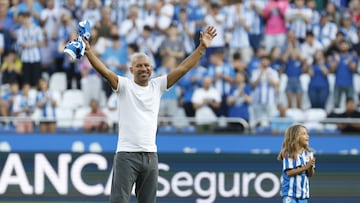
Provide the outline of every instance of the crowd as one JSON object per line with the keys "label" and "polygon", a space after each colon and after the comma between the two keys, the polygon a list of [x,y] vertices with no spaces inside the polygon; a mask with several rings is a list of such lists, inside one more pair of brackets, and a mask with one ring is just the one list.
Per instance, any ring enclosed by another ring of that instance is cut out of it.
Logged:
{"label": "crowd", "polygon": [[[219,129],[219,118],[239,118],[255,127],[272,126],[275,133],[284,129],[284,125],[262,122],[285,116],[288,109],[323,109],[329,117],[349,117],[344,115],[347,102],[353,102],[357,113],[356,105],[360,107],[359,96],[354,79],[359,74],[360,38],[360,0],[240,0],[233,4],[218,0],[82,0],[0,0],[0,25],[1,87],[0,113],[2,117],[22,117],[17,132],[32,132],[32,128],[30,116],[36,111],[40,112],[42,132],[56,132],[56,108],[62,108],[62,92],[52,90],[48,83],[53,74],[60,72],[66,73],[66,89],[80,89],[87,99],[84,105],[92,107],[86,116],[97,115],[110,116],[109,120],[116,121],[116,113],[104,114],[101,109],[107,108],[109,112],[117,108],[110,86],[94,71],[85,56],[79,60],[72,61],[63,52],[65,44],[76,37],[77,23],[83,20],[89,20],[91,27],[90,45],[109,69],[122,76],[132,77],[128,69],[129,56],[136,52],[142,52],[150,56],[154,69],[153,78],[165,74],[170,71],[196,47],[199,33],[211,24],[216,27],[218,34],[200,62],[171,89],[163,95],[160,110],[160,117],[175,118],[182,114],[190,119],[189,126],[195,126],[199,131]],[[96,126],[84,124],[85,131],[106,131],[112,128],[102,121]],[[240,130],[245,126],[235,119],[222,126],[228,129]],[[171,126],[176,124],[177,120],[165,119],[160,125]],[[101,103],[99,95],[103,93],[106,102]],[[29,90],[35,90],[34,97],[28,95]],[[304,104],[304,97],[308,98],[308,105]],[[305,84],[303,78],[309,79]],[[334,81],[328,81],[332,77]]]}

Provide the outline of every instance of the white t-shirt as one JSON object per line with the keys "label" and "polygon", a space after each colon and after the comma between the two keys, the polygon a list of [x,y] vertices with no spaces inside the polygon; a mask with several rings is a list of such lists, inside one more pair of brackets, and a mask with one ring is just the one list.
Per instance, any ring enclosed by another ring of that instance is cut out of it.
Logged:
{"label": "white t-shirt", "polygon": [[[192,103],[196,103],[199,104],[203,103],[204,99],[215,100],[215,101],[220,103],[221,101],[221,96],[219,92],[213,87],[210,87],[207,91],[203,88],[199,88],[195,90],[193,95],[192,98]],[[216,114],[214,112],[209,106],[205,105],[197,109],[195,113],[195,117],[197,124],[201,125],[205,124],[209,124],[215,122],[216,122],[217,118]]]}
{"label": "white t-shirt", "polygon": [[158,116],[161,95],[167,90],[167,76],[165,75],[150,80],[147,87],[138,86],[134,81],[124,77],[118,76],[118,86],[115,92],[118,96],[119,120],[119,130],[117,148],[117,152],[121,151],[132,152],[157,152],[156,140],[156,136]]}

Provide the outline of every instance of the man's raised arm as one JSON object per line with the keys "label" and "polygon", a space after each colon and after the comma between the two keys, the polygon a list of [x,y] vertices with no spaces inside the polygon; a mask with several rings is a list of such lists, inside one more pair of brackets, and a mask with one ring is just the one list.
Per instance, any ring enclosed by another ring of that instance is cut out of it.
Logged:
{"label": "man's raised arm", "polygon": [[86,55],[88,59],[91,64],[96,71],[100,74],[106,79],[113,89],[116,89],[118,84],[118,77],[115,73],[108,69],[105,65],[95,54],[92,50],[87,40],[83,39],[86,45],[85,52],[85,57]]}
{"label": "man's raised arm", "polygon": [[209,26],[206,30],[205,32],[200,33],[200,43],[198,47],[192,52],[190,56],[189,56],[179,64],[179,66],[169,73],[167,77],[167,88],[169,88],[173,85],[184,75],[192,68],[196,65],[205,52],[208,47],[209,47],[211,43],[213,38],[217,35],[215,27],[211,26]]}

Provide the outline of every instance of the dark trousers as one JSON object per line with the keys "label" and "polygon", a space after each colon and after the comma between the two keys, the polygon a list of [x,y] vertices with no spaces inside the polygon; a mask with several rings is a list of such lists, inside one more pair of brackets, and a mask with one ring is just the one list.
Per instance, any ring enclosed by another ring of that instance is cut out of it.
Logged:
{"label": "dark trousers", "polygon": [[36,62],[32,63],[23,62],[23,67],[22,71],[23,77],[23,84],[29,84],[33,87],[36,87],[40,78],[41,78],[41,66],[40,62]]}
{"label": "dark trousers", "polygon": [[110,199],[110,203],[128,203],[131,196],[131,193],[134,183],[136,184],[135,189],[136,198],[138,203],[156,203],[156,196],[158,181],[158,158],[157,153],[153,152],[117,152],[114,157],[113,172],[113,176]]}
{"label": "dark trousers", "polygon": [[312,109],[313,108],[325,108],[326,103],[328,99],[329,93],[329,88],[315,88],[311,87],[313,88],[309,88],[308,93]]}

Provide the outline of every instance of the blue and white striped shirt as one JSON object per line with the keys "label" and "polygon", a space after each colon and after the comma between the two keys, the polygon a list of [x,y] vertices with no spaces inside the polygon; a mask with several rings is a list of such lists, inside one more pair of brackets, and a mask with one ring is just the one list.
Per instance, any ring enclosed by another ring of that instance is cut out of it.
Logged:
{"label": "blue and white striped shirt", "polygon": [[250,26],[251,26],[252,22],[252,16],[250,10],[249,10],[243,6],[240,8],[240,12],[236,7],[237,6],[231,6],[229,9],[229,14],[227,20],[227,27],[229,28],[233,28],[233,29],[231,33],[231,39],[229,45],[232,48],[241,48],[250,47],[249,35],[247,30],[246,30],[244,26],[239,23],[239,19],[243,21],[245,25]]}
{"label": "blue and white striped shirt", "polygon": [[336,38],[336,35],[338,31],[338,28],[336,24],[332,22],[328,22],[324,25],[321,25],[320,23],[316,25],[314,25],[313,29],[313,33],[316,39],[322,44],[324,48],[327,48],[330,44],[330,42]]}
{"label": "blue and white striped shirt", "polygon": [[264,25],[263,18],[255,11],[256,10],[251,8],[251,3],[253,3],[262,10],[265,8],[265,4],[269,1],[267,0],[247,0],[244,2],[244,6],[246,10],[247,10],[249,14],[246,14],[251,16],[250,19],[252,19],[249,33],[251,34],[258,35],[262,34],[264,30]]}
{"label": "blue and white striped shirt", "polygon": [[17,39],[17,43],[21,49],[21,61],[27,63],[31,63],[40,62],[41,58],[40,52],[40,48],[38,46],[34,46],[29,48],[23,48],[22,46],[26,44],[37,44],[40,42],[44,41],[44,36],[42,31],[40,27],[34,24],[33,24],[29,27],[21,26],[16,32]]}
{"label": "blue and white striped shirt", "polygon": [[253,103],[258,104],[265,104],[274,105],[276,102],[276,89],[273,85],[272,86],[268,80],[270,78],[274,81],[278,83],[279,81],[279,73],[270,67],[269,66],[264,74],[260,73],[262,72],[261,68],[258,68],[252,71],[251,76],[251,84],[255,81],[260,77],[261,77],[259,82],[255,88],[254,87],[253,96]]}
{"label": "blue and white striped shirt", "polygon": [[[309,27],[307,23],[300,17],[296,17],[296,18],[289,22],[288,21],[288,26],[290,30],[294,31],[296,37],[299,38],[304,39],[306,34],[306,32]],[[300,13],[304,16],[309,19],[311,19],[312,15],[312,10],[309,8],[305,6],[304,6],[300,8],[293,4],[291,4],[290,8],[287,9],[286,14],[286,18],[289,19],[299,14]]]}
{"label": "blue and white striped shirt", "polygon": [[307,199],[310,197],[309,188],[309,180],[308,176],[306,172],[293,176],[289,177],[286,173],[287,170],[295,169],[296,168],[306,165],[313,156],[313,154],[314,153],[303,150],[302,153],[296,155],[296,158],[287,157],[283,158],[283,162],[282,179],[281,178],[282,183],[281,196],[288,196],[293,197],[299,199]]}
{"label": "blue and white striped shirt", "polygon": [[[217,72],[219,72],[223,75],[231,77],[235,77],[235,69],[228,63],[224,62],[223,65],[219,66],[211,65],[208,67],[208,71],[206,75],[213,78],[214,79],[216,78]],[[222,96],[228,96],[230,93],[231,88],[232,84],[223,79],[219,78],[215,80],[214,81],[214,86]]]}

